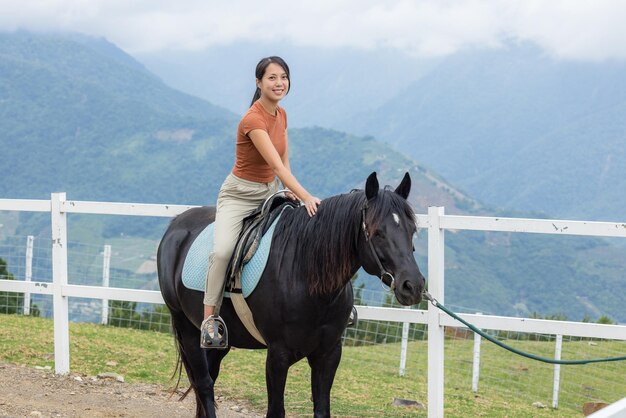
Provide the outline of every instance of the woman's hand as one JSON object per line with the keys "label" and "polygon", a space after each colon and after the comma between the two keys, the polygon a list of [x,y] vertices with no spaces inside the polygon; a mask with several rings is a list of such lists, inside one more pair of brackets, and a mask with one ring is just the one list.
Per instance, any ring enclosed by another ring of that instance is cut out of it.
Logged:
{"label": "woman's hand", "polygon": [[304,200],[304,204],[310,217],[314,216],[316,214],[318,205],[321,203],[320,199],[314,196],[309,195],[309,197],[308,198]]}

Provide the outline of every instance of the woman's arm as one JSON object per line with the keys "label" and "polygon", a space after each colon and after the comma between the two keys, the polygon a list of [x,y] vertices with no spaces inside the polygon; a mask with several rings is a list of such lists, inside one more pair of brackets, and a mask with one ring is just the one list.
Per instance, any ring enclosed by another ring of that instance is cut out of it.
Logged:
{"label": "woman's arm", "polygon": [[320,199],[310,194],[304,188],[292,174],[289,168],[288,157],[286,157],[287,164],[285,164],[276,150],[267,132],[261,129],[254,129],[248,133],[248,135],[259,152],[264,159],[284,185],[296,195],[299,199],[303,201],[310,216],[315,215]]}
{"label": "woman's arm", "polygon": [[286,129],[285,132],[285,142],[286,140],[285,147],[285,151],[281,159],[283,163],[284,166],[291,172],[289,160],[288,143],[288,134]]}
{"label": "woman's arm", "polygon": [[[286,142],[285,147],[285,151],[281,158],[282,161],[284,166],[291,172],[289,160],[288,143],[287,129],[285,131]],[[290,191],[286,192],[286,197],[292,200],[298,200],[298,198],[295,194]],[[283,185],[283,187],[287,187],[285,186]]]}

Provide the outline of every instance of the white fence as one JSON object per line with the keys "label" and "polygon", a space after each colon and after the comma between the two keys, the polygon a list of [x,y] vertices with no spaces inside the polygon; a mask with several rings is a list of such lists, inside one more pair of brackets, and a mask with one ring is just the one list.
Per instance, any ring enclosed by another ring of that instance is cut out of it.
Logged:
{"label": "white fence", "polygon": [[[0,211],[50,212],[52,229],[52,283],[29,281],[0,280],[0,290],[28,294],[45,294],[53,296],[55,367],[56,373],[65,374],[69,372],[69,325],[68,298],[72,297],[152,303],[164,303],[158,291],[139,290],[93,286],[68,285],[67,214],[73,213],[88,214],[172,217],[192,207],[179,205],[113,203],[101,202],[67,201],[65,193],[53,193],[50,200],[18,200],[0,199]],[[443,207],[430,207],[427,215],[418,215],[418,227],[428,229],[428,267],[429,293],[441,303],[445,303],[444,290],[444,248],[445,230],[460,230],[518,232],[546,234],[615,237],[626,238],[626,223],[620,223],[546,220],[490,217],[454,216],[445,215]],[[358,306],[359,319],[421,324],[428,324],[428,417],[444,417],[444,326],[461,326],[458,322],[432,306],[425,310],[420,310]],[[618,340],[626,340],[626,326],[532,319],[473,314],[462,314],[464,319],[484,329]],[[475,346],[473,386],[477,386],[480,343],[477,339]],[[555,403],[558,398],[559,367],[555,367]],[[103,280],[106,284],[107,258],[104,257]],[[556,356],[559,356],[561,338],[557,337]],[[109,314],[103,311],[103,317]]]}

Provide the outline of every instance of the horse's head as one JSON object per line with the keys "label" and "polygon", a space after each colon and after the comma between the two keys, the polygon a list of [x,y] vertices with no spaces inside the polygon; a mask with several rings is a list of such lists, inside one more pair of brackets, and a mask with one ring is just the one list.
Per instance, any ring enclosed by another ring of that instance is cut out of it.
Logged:
{"label": "horse's head", "polygon": [[420,303],[425,284],[425,278],[421,273],[414,257],[414,251],[412,239],[416,231],[415,215],[407,201],[411,186],[410,176],[407,172],[402,181],[395,191],[387,190],[380,190],[375,171],[367,178],[365,190],[366,200],[361,212],[363,236],[361,247],[363,269],[370,274],[380,277],[384,283],[392,288],[398,301],[405,306]]}

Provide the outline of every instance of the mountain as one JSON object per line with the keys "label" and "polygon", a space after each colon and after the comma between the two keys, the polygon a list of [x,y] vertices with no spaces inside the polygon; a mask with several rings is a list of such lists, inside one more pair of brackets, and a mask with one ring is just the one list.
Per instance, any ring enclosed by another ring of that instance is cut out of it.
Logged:
{"label": "mountain", "polygon": [[443,60],[429,73],[406,87],[404,91],[375,110],[368,110],[347,119],[343,127],[352,127],[355,133],[374,135],[424,163],[479,200],[507,209],[541,211],[560,218],[619,221],[626,219],[626,193],[617,192],[626,188],[626,62],[576,62],[557,59],[530,45],[521,44],[496,50],[464,52]]}
{"label": "mountain", "polygon": [[[239,116],[221,107],[171,89],[131,57],[105,41],[76,35],[41,35],[14,33],[0,35],[0,136],[1,198],[47,198],[52,191],[66,191],[69,199],[81,200],[203,204],[214,203],[219,186],[233,165],[234,135]],[[446,303],[497,314],[563,313],[574,319],[605,314],[626,322],[622,300],[626,287],[623,277],[626,261],[613,246],[599,239],[527,236],[516,234],[450,231],[446,236]],[[424,213],[429,205],[444,205],[448,214],[491,214],[495,213],[409,156],[371,137],[317,127],[290,128],[290,157],[295,174],[309,190],[322,198],[363,186],[366,176],[377,170],[382,184],[396,185],[406,170],[411,173],[413,184],[410,200],[417,212]],[[118,246],[122,236],[142,245],[141,256],[124,249],[111,261],[120,278],[113,286],[126,285],[122,280],[142,280],[142,286],[155,287],[155,276],[136,273],[150,257],[168,221],[161,219],[72,215],[69,221],[69,239],[73,247],[86,246],[70,263],[71,282],[91,279],[85,266],[103,264],[98,252],[104,242]],[[49,238],[49,217],[43,215],[0,213],[0,242],[11,242],[11,236],[33,234]],[[427,273],[425,232],[416,240],[417,258],[423,271]],[[370,288],[380,288],[376,278],[359,278]]]}
{"label": "mountain", "polygon": [[[168,147],[192,137],[205,137],[228,132],[237,117],[227,110],[169,88],[128,56],[102,53],[102,40],[95,40],[96,48],[86,39],[82,42],[56,35],[39,36],[20,34],[0,34],[0,90],[3,104],[0,108],[3,151],[0,155],[0,167],[11,168],[11,181],[0,182],[0,194],[17,198],[40,198],[55,190],[67,190],[76,198],[104,199],[109,198],[151,200],[158,201],[166,197],[156,184],[166,181],[171,164],[169,156],[151,155],[154,150]],[[134,165],[149,162],[145,176],[151,184],[142,184],[136,181]],[[123,181],[124,187],[120,188],[116,181]],[[190,157],[178,154],[179,159]]]}

